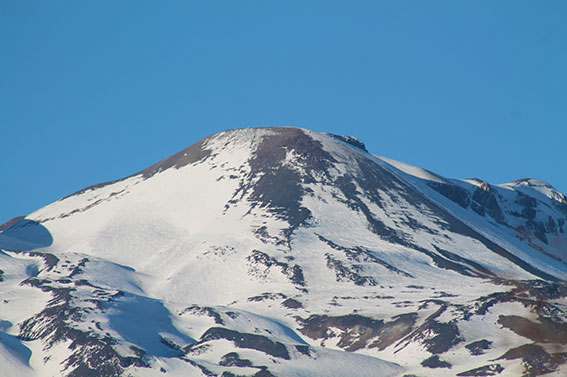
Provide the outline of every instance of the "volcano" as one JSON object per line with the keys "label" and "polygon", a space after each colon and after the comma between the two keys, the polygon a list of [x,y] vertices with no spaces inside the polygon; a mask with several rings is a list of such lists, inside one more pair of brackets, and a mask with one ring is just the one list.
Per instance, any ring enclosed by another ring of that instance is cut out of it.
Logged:
{"label": "volcano", "polygon": [[230,130],[216,134],[130,177],[91,186],[0,227],[0,374],[8,376],[320,376],[558,376],[567,374],[567,198],[547,183],[529,178],[495,186],[479,179],[449,179],[429,171],[368,153],[363,142],[353,137],[283,127]]}

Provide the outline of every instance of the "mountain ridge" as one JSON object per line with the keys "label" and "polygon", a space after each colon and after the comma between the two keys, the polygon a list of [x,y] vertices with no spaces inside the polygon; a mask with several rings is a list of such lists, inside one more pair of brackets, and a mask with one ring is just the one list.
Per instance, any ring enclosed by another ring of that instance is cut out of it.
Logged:
{"label": "mountain ridge", "polygon": [[[17,339],[15,348],[30,351],[29,359],[10,359],[11,351],[0,352],[16,370],[77,376],[96,372],[95,364],[105,365],[106,375],[160,375],[165,372],[171,375],[352,375],[356,363],[359,375],[424,375],[489,375],[498,372],[504,375],[562,373],[565,369],[566,307],[565,218],[560,194],[535,179],[497,186],[465,180],[450,180],[418,168],[369,154],[358,139],[286,127],[231,130],[212,135],[164,160],[126,178],[85,188],[29,215],[0,233],[0,269],[8,271],[1,286],[14,297],[0,314],[10,324],[0,335]],[[27,296],[34,304],[29,310],[16,303]],[[14,240],[36,245],[14,248]],[[540,338],[538,332],[559,334]],[[319,359],[337,362],[323,365]]]}

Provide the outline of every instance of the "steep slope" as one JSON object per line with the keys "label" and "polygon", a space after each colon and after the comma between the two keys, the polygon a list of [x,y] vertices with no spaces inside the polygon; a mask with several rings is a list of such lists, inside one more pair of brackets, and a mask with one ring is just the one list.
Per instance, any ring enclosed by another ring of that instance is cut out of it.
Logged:
{"label": "steep slope", "polygon": [[[382,157],[383,161],[388,162],[400,172],[421,191],[433,198],[450,211],[466,218],[471,223],[482,229],[486,228],[493,232],[497,238],[505,238],[510,248],[523,249],[529,250],[527,254],[532,255],[534,250],[542,253],[564,263],[567,263],[565,215],[567,215],[567,198],[546,182],[533,179],[523,179],[500,185],[493,185],[479,179],[449,180],[424,170]],[[531,247],[526,249],[526,243]],[[462,209],[468,210],[466,214]]]}
{"label": "steep slope", "polygon": [[34,375],[186,375],[329,376],[358,375],[534,375],[564,372],[567,358],[567,263],[567,227],[563,196],[542,183],[527,180],[497,187],[470,181],[452,181],[400,163],[370,155],[357,139],[290,128],[232,130],[214,135],[141,172],[121,180],[89,187],[31,214],[0,233],[1,269],[6,270],[0,290],[8,298],[0,308],[2,355],[13,368]]}

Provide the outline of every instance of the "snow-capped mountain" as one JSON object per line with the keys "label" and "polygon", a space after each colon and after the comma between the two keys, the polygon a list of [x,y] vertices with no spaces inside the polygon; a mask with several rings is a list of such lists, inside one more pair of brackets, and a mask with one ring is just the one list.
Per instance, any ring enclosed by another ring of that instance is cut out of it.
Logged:
{"label": "snow-capped mountain", "polygon": [[367,153],[363,143],[354,138],[290,128],[237,129],[216,134],[130,177],[86,188],[0,228],[0,376],[478,376],[565,375],[567,368],[567,198],[546,183],[529,178],[498,186],[481,181],[447,179],[426,170]]}

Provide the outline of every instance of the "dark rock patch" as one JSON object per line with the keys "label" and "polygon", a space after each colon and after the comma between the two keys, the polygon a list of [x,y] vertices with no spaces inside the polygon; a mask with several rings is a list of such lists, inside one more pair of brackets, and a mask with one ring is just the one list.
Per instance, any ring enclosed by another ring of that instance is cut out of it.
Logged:
{"label": "dark rock patch", "polygon": [[149,178],[158,173],[173,167],[174,168],[178,169],[184,166],[198,162],[203,161],[211,155],[213,151],[204,148],[204,145],[209,138],[205,138],[191,146],[165,159],[134,175],[142,174],[145,179]]}
{"label": "dark rock patch", "polygon": [[550,354],[540,346],[535,344],[526,344],[521,346],[511,349],[497,359],[495,360],[507,360],[522,359],[522,363],[525,369],[523,376],[530,377],[537,376],[553,372],[561,365],[567,362],[567,353],[558,353]]}
{"label": "dark rock patch", "polygon": [[415,289],[421,290],[426,288],[424,286],[416,285],[407,285],[406,288]]}
{"label": "dark rock patch", "polygon": [[465,371],[457,374],[457,376],[491,376],[500,374],[504,369],[500,364],[491,364]]}
{"label": "dark rock patch", "polygon": [[[562,217],[555,218],[551,216],[544,220],[542,219],[538,221],[536,217],[538,213],[538,204],[543,203],[536,199],[517,190],[516,195],[515,204],[521,207],[520,212],[514,210],[508,212],[512,215],[523,219],[526,221],[521,225],[518,226],[514,229],[518,232],[521,239],[526,239],[529,244],[534,248],[548,255],[553,258],[560,260],[557,256],[547,253],[533,242],[531,238],[532,235],[544,244],[548,244],[548,235],[558,235],[563,233],[563,226],[567,217],[567,212],[564,212]],[[558,210],[563,205],[560,201],[552,200],[552,206]],[[544,206],[548,206],[545,202]]]}
{"label": "dark rock patch", "polygon": [[[70,355],[63,363],[65,370],[70,370],[68,376],[73,377],[96,376],[103,375],[113,377],[122,376],[126,368],[133,366],[146,368],[150,366],[144,356],[124,356],[118,353],[113,347],[117,341],[108,335],[102,336],[92,331],[86,331],[76,328],[71,324],[83,321],[84,312],[82,308],[71,305],[73,288],[62,288],[52,286],[50,281],[45,279],[31,278],[24,281],[23,284],[39,288],[43,291],[51,293],[53,297],[41,312],[20,323],[20,331],[19,338],[25,340],[41,339],[48,350],[59,342],[70,341],[69,349],[72,351]],[[121,292],[111,293],[99,289],[100,301],[111,300]],[[103,305],[99,304],[99,308]]]}
{"label": "dark rock patch", "polygon": [[435,355],[426,359],[421,362],[421,365],[428,368],[451,368],[452,366],[451,364],[445,361],[439,359],[439,356]]}
{"label": "dark rock patch", "polygon": [[527,291],[528,294],[538,300],[547,300],[563,298],[567,297],[567,282],[550,282],[539,280],[530,280],[526,281],[515,282],[515,284],[519,290]]}
{"label": "dark rock patch", "polygon": [[[364,183],[366,189],[364,193],[369,196],[373,203],[383,208],[382,200],[376,189],[380,186],[381,180],[378,179],[379,172],[372,172],[375,174],[369,174],[368,180],[365,176],[361,180],[349,175],[339,177],[335,180],[335,184],[342,192],[346,199],[342,200],[352,209],[361,212],[365,217],[368,223],[369,230],[385,240],[397,244],[406,244],[403,238],[397,231],[385,225],[380,219],[375,217],[373,213],[360,197],[360,194],[355,183],[359,184]],[[368,169],[374,168],[384,172],[387,172],[376,165],[372,166],[368,161],[361,164]],[[374,183],[378,186],[371,187]],[[362,170],[363,172],[368,170]]]}
{"label": "dark rock patch", "polygon": [[225,313],[229,318],[234,319],[238,318],[240,314],[236,312],[228,311],[229,312],[225,312]]}
{"label": "dark rock patch", "polygon": [[463,341],[455,320],[446,323],[437,321],[436,318],[440,316],[447,309],[446,304],[426,319],[423,324],[416,329],[399,343],[397,344],[405,343],[404,347],[408,345],[410,342],[415,341],[422,343],[429,352],[433,354],[441,354],[447,351],[457,344]]}
{"label": "dark rock patch", "polygon": [[[409,333],[417,318],[417,313],[408,313],[394,317],[392,321],[386,322],[355,314],[340,316],[313,315],[304,320],[300,319],[303,327],[298,330],[305,335],[313,339],[328,339],[337,336],[341,337],[337,345],[347,351],[355,351],[362,348],[378,348],[380,351],[386,348]],[[338,329],[342,332],[337,335],[330,329]]]}
{"label": "dark rock patch", "polygon": [[[242,368],[246,367],[260,369],[252,376],[273,376],[266,366],[256,366],[249,360],[240,358],[239,354],[235,352],[230,353],[226,354],[220,359],[219,365],[223,366],[232,367],[237,367]],[[233,377],[246,377],[243,375],[237,375],[229,371],[224,371],[221,376]],[[299,347],[304,347],[302,346],[296,346]]]}
{"label": "dark rock patch", "polygon": [[348,351],[355,351],[365,347],[370,339],[376,337],[382,327],[384,322],[359,315],[352,314],[350,315],[331,317],[327,316],[313,315],[306,319],[301,321],[303,326],[299,331],[305,335],[313,339],[326,339],[336,336],[330,329],[338,327],[342,332],[338,346]]}
{"label": "dark rock patch", "polygon": [[224,366],[246,367],[250,367],[253,365],[251,361],[246,359],[241,359],[237,352],[230,352],[232,353],[225,354],[222,358],[219,363],[219,365]]}
{"label": "dark rock patch", "polygon": [[414,248],[429,256],[432,260],[435,266],[443,269],[450,270],[454,271],[463,275],[473,277],[479,277],[479,275],[476,271],[471,269],[470,266],[456,262],[450,259],[445,258],[435,253],[423,248],[418,246],[414,246]]}
{"label": "dark rock patch", "polygon": [[228,371],[224,371],[221,376],[222,377],[246,377],[248,376],[238,375],[237,375],[233,373]]}
{"label": "dark rock patch", "polygon": [[249,302],[259,302],[267,300],[271,300],[284,299],[288,296],[280,293],[263,293],[263,294],[251,297],[250,297],[246,300]]}
{"label": "dark rock patch", "polygon": [[414,278],[411,274],[405,272],[393,266],[377,257],[372,251],[358,246],[354,247],[343,247],[320,235],[317,235],[320,240],[328,245],[332,248],[336,250],[344,252],[348,259],[352,261],[361,262],[367,262],[379,264],[391,271],[403,276]]}
{"label": "dark rock patch", "polygon": [[82,273],[84,267],[89,260],[88,258],[84,258],[75,266],[74,266],[70,273],[68,277],[70,278],[74,276]]}
{"label": "dark rock patch", "polygon": [[166,337],[160,336],[160,342],[167,347],[175,351],[181,352],[182,354],[182,347],[180,346],[172,340]]}
{"label": "dark rock patch", "polygon": [[351,136],[335,135],[337,134],[328,133],[328,135],[335,139],[342,141],[355,147],[363,151],[368,153],[368,149],[367,151],[365,144],[362,141],[357,138]]}
{"label": "dark rock patch", "polygon": [[303,308],[303,304],[300,302],[292,298],[289,298],[282,302],[282,306],[283,306],[290,309],[298,309]]}
{"label": "dark rock patch", "polygon": [[[508,281],[503,283],[514,286],[510,291],[493,293],[487,296],[480,297],[470,309],[469,315],[485,315],[491,307],[499,303],[512,302],[516,302],[520,303],[538,315],[539,324],[534,322],[528,323],[522,320],[518,321],[511,319],[503,321],[513,331],[515,330],[531,336],[535,339],[540,339],[541,335],[533,333],[540,331],[551,339],[559,340],[560,339],[565,339],[565,318],[567,318],[567,311],[563,308],[549,301],[567,297],[567,284],[560,282],[548,282],[540,280],[534,280],[532,281]],[[556,334],[551,335],[552,332],[556,332]]]}
{"label": "dark rock patch", "polygon": [[281,239],[276,236],[274,236],[270,235],[268,231],[266,226],[262,226],[257,228],[254,230],[254,235],[260,240],[264,243],[269,244],[273,244],[278,245],[282,244],[282,243]]}
{"label": "dark rock patch", "polygon": [[214,373],[204,366],[190,359],[184,357],[180,357],[178,358],[182,360],[199,369],[205,376],[210,377],[217,377],[217,374]]}
{"label": "dark rock patch", "polygon": [[453,294],[443,291],[437,291],[433,297],[435,299],[443,298],[447,298],[458,297],[458,295]]}
{"label": "dark rock patch", "polygon": [[[66,199],[70,197],[80,195],[88,191],[94,190],[107,186],[123,181],[133,176],[141,174],[141,172],[130,176],[123,178],[95,184],[79,190],[62,198],[62,199]],[[99,203],[101,202],[96,202]]]}
{"label": "dark rock patch", "polygon": [[504,215],[499,203],[499,195],[495,189],[491,185],[486,182],[484,182],[473,192],[471,208],[480,215],[483,216],[487,214],[499,223],[504,224]]}
{"label": "dark rock patch", "polygon": [[[253,208],[257,206],[263,208],[289,223],[289,227],[283,233],[284,241],[289,246],[291,236],[298,227],[305,224],[311,216],[311,211],[300,204],[306,191],[304,184],[315,182],[313,177],[318,174],[325,173],[335,160],[329,153],[323,150],[321,143],[311,138],[301,130],[293,128],[270,128],[276,134],[263,137],[252,157],[248,162],[251,170],[248,176],[243,178],[240,186],[233,195],[231,203],[247,197]],[[294,165],[302,166],[301,170],[284,163],[287,154],[292,151],[295,155]]]}
{"label": "dark rock patch", "polygon": [[296,345],[295,347],[297,351],[307,356],[311,356],[310,351],[310,347],[305,345]]}
{"label": "dark rock patch", "polygon": [[51,271],[59,262],[59,258],[53,254],[40,252],[27,252],[26,254],[33,257],[38,257],[42,258],[45,266],[45,270],[47,271]]}
{"label": "dark rock patch", "polygon": [[[449,260],[462,265],[467,266],[468,272],[478,276],[491,277],[495,277],[496,275],[482,265],[471,260],[460,256],[456,254],[433,245],[437,252],[439,253]],[[470,270],[469,266],[473,268],[475,271]]]}
{"label": "dark rock patch", "polygon": [[462,341],[457,325],[454,322],[444,323],[433,320],[428,326],[429,331],[438,334],[431,338],[424,340],[424,343],[429,351],[435,354],[443,353]]}
{"label": "dark rock patch", "polygon": [[199,342],[195,343],[195,345],[190,345],[185,349],[188,353],[193,347],[212,340],[223,339],[231,341],[239,348],[253,349],[270,355],[274,357],[281,358],[286,360],[290,359],[289,353],[286,347],[283,343],[273,341],[265,336],[238,332],[236,331],[218,327],[214,327],[207,330],[201,337]]}
{"label": "dark rock patch", "polygon": [[556,322],[544,317],[539,317],[540,323],[534,322],[522,317],[514,315],[507,315],[509,316],[500,315],[498,321],[502,326],[511,330],[517,334],[532,340],[537,343],[550,343],[567,344],[567,323],[563,322],[562,323]]}
{"label": "dark rock patch", "polygon": [[281,262],[267,254],[257,250],[253,250],[250,256],[246,258],[251,265],[255,267],[259,265],[264,266],[267,272],[273,265],[279,268],[283,274],[287,276],[292,283],[297,286],[303,287],[306,286],[302,269],[299,265],[291,265],[285,262]]}
{"label": "dark rock patch", "polygon": [[268,369],[267,367],[261,367],[263,368],[252,377],[277,377],[271,373]]}
{"label": "dark rock patch", "polygon": [[484,354],[486,350],[490,349],[492,345],[492,342],[485,339],[481,339],[483,340],[476,341],[466,345],[465,348],[467,348],[472,355],[480,355]]}
{"label": "dark rock patch", "polygon": [[337,282],[343,282],[348,281],[352,282],[357,285],[362,286],[376,286],[377,284],[373,277],[369,276],[364,276],[360,274],[363,270],[363,266],[356,264],[348,264],[334,258],[329,254],[325,254],[326,259],[327,263],[327,267],[335,272]]}
{"label": "dark rock patch", "polygon": [[426,184],[450,200],[462,207],[466,209],[470,205],[471,201],[471,195],[468,190],[457,185],[452,184],[448,183],[443,183],[431,181],[427,181]]}
{"label": "dark rock patch", "polygon": [[536,199],[521,192],[517,190],[516,195],[515,203],[522,207],[522,211],[518,216],[523,217],[528,220],[533,220],[534,216],[535,217],[537,205],[537,201]]}
{"label": "dark rock patch", "polygon": [[286,268],[282,270],[288,277],[292,283],[296,284],[295,285],[304,287],[306,285],[302,269],[298,264],[294,265],[290,268]]}
{"label": "dark rock patch", "polygon": [[406,313],[393,317],[391,322],[386,322],[380,332],[379,339],[370,344],[369,348],[377,348],[381,351],[405,336],[409,334],[417,319],[417,313]]}
{"label": "dark rock patch", "polygon": [[197,305],[193,305],[186,308],[179,313],[179,315],[182,315],[186,313],[190,313],[196,315],[205,315],[211,318],[213,318],[216,324],[223,325],[225,324],[220,314],[212,308],[210,307],[201,307]]}

